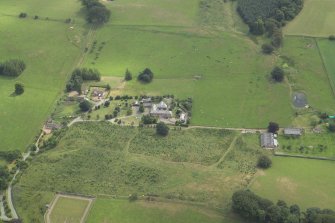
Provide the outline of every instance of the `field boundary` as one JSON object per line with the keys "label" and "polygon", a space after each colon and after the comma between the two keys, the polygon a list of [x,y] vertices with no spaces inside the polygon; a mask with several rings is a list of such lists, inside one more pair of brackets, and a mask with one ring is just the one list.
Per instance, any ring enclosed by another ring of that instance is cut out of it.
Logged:
{"label": "field boundary", "polygon": [[333,158],[324,157],[310,156],[298,155],[283,153],[279,152],[275,152],[274,155],[275,156],[285,157],[298,158],[310,159],[321,160],[335,161],[335,159]]}
{"label": "field boundary", "polygon": [[331,88],[333,93],[334,99],[335,97],[335,88],[334,83],[327,69],[323,55],[319,46],[319,44],[316,38],[314,38],[314,40],[316,44],[320,58],[321,58],[323,68],[326,74]]}
{"label": "field boundary", "polygon": [[63,193],[56,193],[56,194],[51,202],[49,207],[46,212],[44,216],[44,222],[47,223],[52,223],[50,217],[51,214],[60,197],[74,199],[83,200],[88,201],[88,204],[81,218],[80,223],[84,223],[86,220],[93,205],[92,205],[95,198],[91,196],[80,195],[76,195]]}

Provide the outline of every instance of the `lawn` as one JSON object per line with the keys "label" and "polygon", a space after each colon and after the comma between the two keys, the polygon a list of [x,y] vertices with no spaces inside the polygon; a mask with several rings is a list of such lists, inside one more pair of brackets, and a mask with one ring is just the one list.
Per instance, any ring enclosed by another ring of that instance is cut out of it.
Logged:
{"label": "lawn", "polygon": [[273,157],[273,166],[269,169],[260,173],[251,187],[252,190],[261,196],[265,197],[274,201],[280,199],[285,201],[289,204],[297,204],[304,208],[312,207],[329,208],[333,208],[335,205],[335,192],[333,172],[332,170],[335,168],[335,162],[331,161],[315,160],[296,158]]}
{"label": "lawn", "polygon": [[[141,129],[129,127],[121,127],[104,122],[74,124],[65,134],[56,148],[45,152],[34,158],[30,166],[21,177],[19,181],[14,188],[14,197],[18,212],[22,218],[29,222],[33,219],[40,219],[42,213],[38,211],[44,209],[46,203],[50,202],[52,193],[59,191],[92,195],[106,194],[113,195],[127,195],[131,193],[146,194],[150,193],[169,199],[173,199],[202,202],[208,205],[223,208],[229,207],[231,195],[235,190],[246,187],[255,172],[254,169],[257,158],[261,151],[255,144],[258,138],[256,135],[244,136],[238,136],[245,142],[244,146],[237,147],[233,144],[231,150],[238,150],[238,154],[248,154],[240,164],[241,156],[232,156],[226,159],[220,159],[220,166],[213,162],[223,155],[229,146],[230,136],[228,132],[219,130],[210,130],[206,132],[191,130],[170,130],[171,137],[180,143],[174,143],[163,138],[156,138],[153,134],[155,128]],[[154,149],[146,144],[150,137],[160,146]],[[201,141],[211,143],[211,147],[204,147]],[[171,158],[164,156],[170,152],[164,148],[171,148]],[[143,144],[137,137],[142,136],[146,134]],[[171,159],[177,156],[184,158],[179,161]],[[187,149],[188,153],[184,153],[183,149]],[[243,166],[253,167],[248,169]]]}
{"label": "lawn", "polygon": [[63,222],[79,223],[82,221],[81,220],[84,216],[86,208],[90,205],[89,200],[82,199],[73,197],[67,197],[59,196],[54,207],[52,208],[50,216],[50,222],[47,223],[65,223]]}
{"label": "lawn", "polygon": [[330,35],[335,33],[335,28],[333,22],[335,19],[335,2],[332,0],[305,0],[303,9],[297,17],[287,25],[284,29],[285,34],[294,35],[319,36],[326,37]]}
{"label": "lawn", "polygon": [[234,216],[224,217],[221,214],[214,211],[197,207],[173,203],[151,202],[142,201],[130,202],[126,200],[97,199],[92,209],[88,218],[87,223],[109,223],[113,222],[124,223],[154,223],[158,222],[163,223],[192,223],[196,222],[209,223],[236,223],[243,222]]}
{"label": "lawn", "polygon": [[333,89],[335,92],[335,65],[334,61],[335,53],[335,43],[334,41],[330,41],[327,39],[318,39],[317,41],[322,57],[323,60],[329,76],[332,82]]}
{"label": "lawn", "polygon": [[287,37],[283,48],[281,51],[281,56],[283,63],[288,66],[287,73],[291,87],[292,92],[302,92],[306,94],[308,103],[311,107],[317,110],[331,113],[335,112],[335,100],[330,83],[319,52],[316,40],[314,38],[302,37]]}
{"label": "lawn", "polygon": [[[64,88],[65,82],[69,73],[72,69],[78,59],[81,50],[80,48],[84,41],[83,32],[80,25],[82,21],[78,18],[74,31],[69,30],[69,24],[65,24],[65,19],[71,16],[75,17],[80,8],[80,4],[76,1],[59,1],[48,4],[44,1],[39,0],[19,1],[11,1],[5,0],[0,2],[0,35],[1,41],[0,46],[1,50],[0,54],[1,60],[16,58],[20,58],[25,62],[27,67],[20,77],[13,79],[0,77],[0,133],[1,137],[0,150],[8,150],[17,149],[24,151],[29,143],[31,143],[51,111],[55,101]],[[14,97],[10,95],[14,92],[14,85],[17,81],[22,82],[25,86],[25,91],[23,95]],[[29,14],[27,19],[19,19],[18,14],[23,11]],[[34,15],[39,15],[41,19],[35,20],[31,17]],[[48,21],[45,17],[49,17]]]}

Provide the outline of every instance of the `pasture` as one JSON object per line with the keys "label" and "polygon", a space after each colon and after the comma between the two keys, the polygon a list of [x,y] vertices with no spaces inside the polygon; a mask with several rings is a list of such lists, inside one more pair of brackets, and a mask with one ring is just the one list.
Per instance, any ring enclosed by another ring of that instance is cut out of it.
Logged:
{"label": "pasture", "polygon": [[333,22],[335,19],[335,2],[332,0],[305,0],[303,9],[297,17],[293,21],[289,22],[287,26],[284,29],[284,33],[288,35],[313,36],[316,37],[327,37],[330,35],[335,33],[335,28]]}
{"label": "pasture", "polygon": [[[75,1],[60,1],[49,3],[40,0],[18,1],[11,1],[5,0],[0,2],[0,35],[1,41],[0,45],[1,51],[0,53],[1,61],[8,59],[18,58],[23,60],[26,64],[27,68],[18,78],[10,78],[0,77],[0,133],[1,137],[0,150],[8,150],[17,149],[24,151],[28,144],[32,142],[50,113],[56,99],[63,90],[68,74],[76,64],[81,52],[81,47],[85,40],[81,26],[81,19],[76,20],[75,30],[69,31],[69,24],[65,24],[65,19],[70,17],[77,18],[76,14],[80,8],[79,2]],[[14,89],[14,85],[17,81],[22,82],[25,86],[25,91],[23,95],[17,96],[12,96]],[[28,13],[28,17],[24,19],[19,19],[18,14],[23,11]],[[41,16],[36,21],[32,17],[35,15]]]}
{"label": "pasture", "polygon": [[[205,132],[198,130],[170,130],[171,137],[177,142],[175,143],[162,137],[154,137],[154,128],[147,128],[141,129],[129,127],[120,127],[104,122],[91,122],[87,123],[77,123],[68,130],[60,141],[57,147],[34,158],[31,165],[21,177],[19,182],[14,187],[14,197],[18,212],[22,218],[29,222],[33,219],[38,219],[42,216],[39,211],[51,200],[51,195],[57,191],[94,195],[104,194],[115,195],[127,195],[131,193],[146,194],[155,194],[164,198],[200,202],[216,207],[227,208],[230,202],[231,195],[235,190],[246,187],[254,175],[257,158],[263,151],[255,144],[259,138],[255,135],[247,135],[237,136],[244,142],[243,146],[238,146],[234,141],[230,144],[231,139],[236,133],[230,133],[220,130],[209,130]],[[153,146],[147,146],[150,137],[155,142]],[[211,146],[204,146],[200,141],[209,142]],[[237,152],[230,156],[228,155],[233,151]],[[143,142],[139,139],[143,136]],[[169,147],[171,151],[164,149]]]}
{"label": "pasture", "polygon": [[291,93],[296,92],[303,92],[307,97],[307,102],[312,108],[320,111],[332,113],[335,112],[335,99],[323,62],[319,52],[316,40],[314,38],[302,37],[286,37],[284,46],[281,50],[281,56],[282,64],[286,64],[289,68],[286,68],[289,82],[291,87],[290,89]]}
{"label": "pasture", "polygon": [[59,194],[55,195],[55,199],[52,204],[46,215],[46,223],[62,223],[66,222],[77,223],[84,223],[88,213],[89,213],[90,207],[92,203],[92,199],[80,197],[63,195],[57,195]]}
{"label": "pasture", "polygon": [[304,208],[312,207],[329,208],[333,208],[335,205],[335,197],[334,178],[331,170],[335,168],[335,162],[331,161],[305,159],[299,158],[273,157],[273,164],[271,168],[267,170],[259,172],[258,176],[251,186],[252,191],[263,197],[276,201],[280,199],[285,201],[289,204],[297,204]]}
{"label": "pasture", "polygon": [[[137,95],[146,93],[154,95],[173,94],[179,98],[193,97],[194,101],[192,124],[199,125],[234,127],[264,127],[272,119],[284,124],[289,124],[292,119],[293,111],[290,105],[289,88],[285,85],[276,85],[269,82],[268,75],[272,67],[274,57],[263,57],[254,43],[240,35],[218,32],[209,32],[200,28],[152,27],[140,27],[136,26],[122,27],[108,24],[97,33],[97,47],[88,55],[84,65],[99,69],[104,76],[123,77],[127,68],[133,73],[134,79],[117,90],[117,94]],[[141,84],[136,81],[137,74],[147,66],[153,71],[155,76],[153,82],[149,84]],[[103,47],[99,50],[103,42]]]}
{"label": "pasture", "polygon": [[335,65],[334,61],[335,53],[335,43],[334,41],[330,41],[327,39],[318,39],[317,41],[318,45],[323,61],[328,73],[330,81],[332,81],[333,90],[335,91]]}
{"label": "pasture", "polygon": [[209,223],[236,223],[243,222],[235,216],[231,216],[223,217],[220,213],[204,208],[175,203],[161,202],[153,202],[141,201],[131,202],[124,200],[105,199],[101,198],[96,200],[88,218],[86,223],[109,223],[113,222],[124,223],[154,223],[158,222],[163,223],[192,223],[196,222]]}

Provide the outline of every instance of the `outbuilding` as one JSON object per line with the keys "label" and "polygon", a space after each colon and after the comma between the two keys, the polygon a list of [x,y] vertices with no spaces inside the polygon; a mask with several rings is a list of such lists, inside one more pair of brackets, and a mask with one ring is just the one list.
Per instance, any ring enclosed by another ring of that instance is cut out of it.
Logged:
{"label": "outbuilding", "polygon": [[287,136],[301,136],[302,134],[302,129],[298,128],[285,128],[284,131],[284,135]]}
{"label": "outbuilding", "polygon": [[261,143],[261,147],[265,148],[270,149],[276,148],[278,146],[278,142],[275,138],[273,133],[262,133],[260,139]]}

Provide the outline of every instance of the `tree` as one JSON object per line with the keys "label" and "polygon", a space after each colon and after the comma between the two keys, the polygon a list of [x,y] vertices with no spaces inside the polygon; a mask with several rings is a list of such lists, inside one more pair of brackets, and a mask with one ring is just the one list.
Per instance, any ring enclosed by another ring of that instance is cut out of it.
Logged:
{"label": "tree", "polygon": [[145,68],[142,72],[139,73],[141,74],[139,74],[137,79],[142,82],[147,83],[151,82],[153,78],[154,74],[153,73],[149,68]]}
{"label": "tree", "polygon": [[108,83],[106,86],[106,90],[109,90],[107,91],[111,90],[111,87]]}
{"label": "tree", "polygon": [[262,47],[262,52],[265,54],[270,54],[274,51],[274,47],[270,44],[263,44]]}
{"label": "tree", "polygon": [[26,67],[25,63],[21,60],[15,59],[10,59],[12,60],[8,60],[0,64],[0,75],[15,77],[19,76],[25,69]]}
{"label": "tree", "polygon": [[257,165],[259,168],[266,169],[270,167],[271,167],[272,163],[271,159],[267,156],[265,155],[263,155],[258,158]]}
{"label": "tree", "polygon": [[331,132],[335,132],[335,123],[330,123],[328,127],[329,131]]}
{"label": "tree", "polygon": [[87,21],[90,23],[98,24],[102,24],[108,22],[109,18],[110,18],[111,12],[105,7],[98,6],[94,6],[88,9],[87,17]]}
{"label": "tree", "polygon": [[161,122],[159,122],[156,126],[156,133],[159,135],[163,136],[167,136],[169,132],[169,128],[165,123]]}
{"label": "tree", "polygon": [[255,22],[251,23],[250,28],[250,32],[255,35],[263,35],[265,31],[265,28],[264,23],[261,19],[257,19]]}
{"label": "tree", "polygon": [[125,77],[124,79],[127,81],[128,81],[132,80],[132,76],[131,72],[127,69],[126,68]]}
{"label": "tree", "polygon": [[145,109],[143,105],[144,104],[140,104],[139,108],[139,112],[142,113],[146,110]]}
{"label": "tree", "polygon": [[268,132],[272,133],[276,133],[279,129],[279,125],[277,123],[273,122],[269,122],[268,128]]}
{"label": "tree", "polygon": [[81,111],[86,112],[90,110],[91,108],[91,103],[89,101],[85,100],[83,101],[79,104],[79,106]]}
{"label": "tree", "polygon": [[16,83],[15,86],[15,94],[20,95],[24,93],[24,85],[21,83]]}
{"label": "tree", "polygon": [[282,82],[284,78],[284,70],[281,68],[277,66],[271,71],[271,75],[272,79],[276,81],[277,82]]}
{"label": "tree", "polygon": [[283,37],[282,30],[280,29],[276,29],[273,34],[272,36],[272,40],[271,42],[273,46],[277,48],[281,46],[283,41]]}

